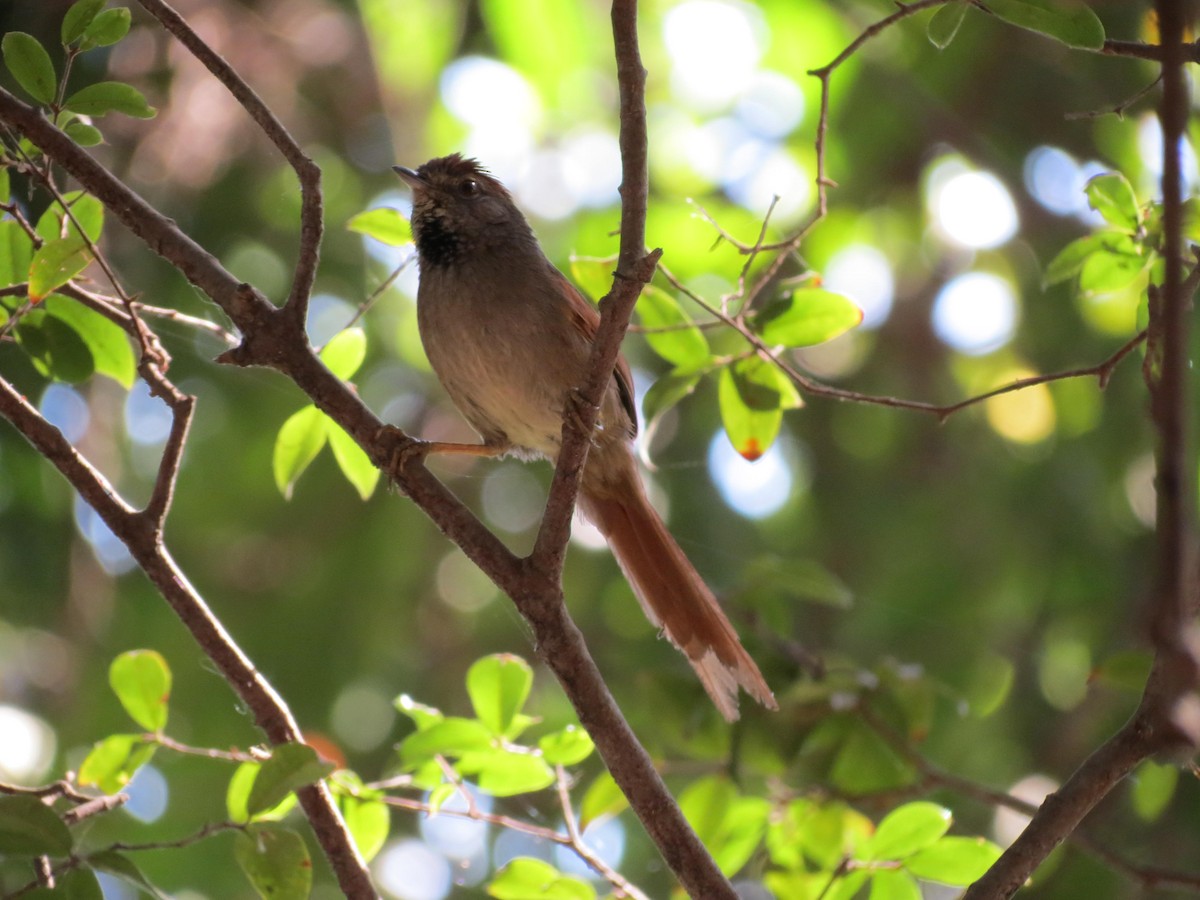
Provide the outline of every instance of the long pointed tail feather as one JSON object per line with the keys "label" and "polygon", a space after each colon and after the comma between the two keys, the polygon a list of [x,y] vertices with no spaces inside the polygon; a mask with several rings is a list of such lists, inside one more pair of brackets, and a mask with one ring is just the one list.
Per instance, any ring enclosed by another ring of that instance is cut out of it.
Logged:
{"label": "long pointed tail feather", "polygon": [[627,469],[615,480],[613,468],[606,465],[605,483],[597,484],[586,476],[580,498],[581,510],[604,535],[649,619],[685,654],[717,708],[729,722],[738,719],[738,685],[768,709],[778,709],[775,698],[716,599],[667,530],[644,493],[631,457]]}

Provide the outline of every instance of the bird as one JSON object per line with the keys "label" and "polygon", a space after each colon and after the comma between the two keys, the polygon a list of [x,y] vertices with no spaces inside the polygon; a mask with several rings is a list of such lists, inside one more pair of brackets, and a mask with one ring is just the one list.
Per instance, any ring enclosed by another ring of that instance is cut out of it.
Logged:
{"label": "bird", "polygon": [[[418,257],[417,317],[420,336],[430,365],[452,402],[481,438],[481,444],[428,442],[422,452],[557,460],[565,414],[570,415],[571,396],[583,384],[600,317],[596,309],[548,259],[509,191],[476,160],[455,154],[430,160],[417,168],[392,167],[412,191],[411,227]],[[766,708],[778,709],[774,695],[712,592],[667,529],[648,499],[639,474],[634,447],[638,424],[632,375],[627,359],[620,356],[601,400],[578,499],[581,512],[604,536],[647,617],[688,660],[719,712],[730,722],[738,719],[739,686]]]}

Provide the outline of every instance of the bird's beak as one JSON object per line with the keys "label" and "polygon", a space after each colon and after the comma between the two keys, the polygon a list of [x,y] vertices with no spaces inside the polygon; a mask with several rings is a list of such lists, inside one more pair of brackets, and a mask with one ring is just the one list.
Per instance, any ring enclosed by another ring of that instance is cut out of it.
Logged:
{"label": "bird's beak", "polygon": [[428,187],[428,182],[415,171],[409,168],[401,166],[393,166],[393,171],[413,189],[424,189]]}

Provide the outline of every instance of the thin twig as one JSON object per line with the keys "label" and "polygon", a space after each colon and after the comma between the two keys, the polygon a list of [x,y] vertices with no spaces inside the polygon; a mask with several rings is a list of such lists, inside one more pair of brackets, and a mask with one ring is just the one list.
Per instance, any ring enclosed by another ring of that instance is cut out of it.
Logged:
{"label": "thin twig", "polygon": [[302,149],[287,129],[258,95],[220,54],[207,44],[175,10],[161,0],[139,0],[140,4],[170,33],[186,47],[230,93],[274,145],[296,173],[301,190],[300,236],[296,266],[286,307],[296,323],[303,327],[315,278],[324,226],[320,168]]}

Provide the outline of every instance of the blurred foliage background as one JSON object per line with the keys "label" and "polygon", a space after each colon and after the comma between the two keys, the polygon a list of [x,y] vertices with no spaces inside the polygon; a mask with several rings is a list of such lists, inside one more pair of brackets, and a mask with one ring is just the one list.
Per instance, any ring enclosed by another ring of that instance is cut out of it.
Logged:
{"label": "blurred foliage background", "polygon": [[[679,657],[645,622],[610,556],[582,534],[567,562],[566,597],[628,718],[674,782],[729,768],[751,789],[848,795],[871,816],[888,809],[911,772],[887,773],[886,747],[839,771],[822,748],[854,723],[844,698],[874,693],[926,758],[992,788],[1057,783],[1135,707],[1154,506],[1146,397],[1135,354],[1101,393],[1093,379],[1058,382],[973,407],[940,424],[928,415],[816,398],[786,416],[778,444],[753,465],[738,458],[721,431],[714,384],[706,384],[666,416],[647,449],[653,485],[678,539],[726,604],[783,705],[776,715],[752,709],[731,733]],[[1095,224],[1082,192],[1088,176],[1120,169],[1146,202],[1157,192],[1159,132],[1150,94],[1124,115],[1075,116],[1120,104],[1156,77],[1153,64],[1072,50],[971,9],[950,47],[936,50],[919,15],[876,37],[833,76],[827,155],[831,212],[800,249],[805,264],[865,310],[862,328],[793,360],[822,379],[861,391],[949,403],[1021,376],[1098,363],[1134,334],[1139,285],[1101,296],[1041,283],[1046,262]],[[458,150],[478,157],[515,192],[552,259],[569,272],[572,258],[615,255],[619,173],[616,96],[606,5],[558,0],[179,0],[175,7],[250,82],[323,169],[328,229],[311,320],[314,343],[327,341],[410,250],[382,246],[344,227],[363,208],[408,204],[389,168]],[[219,343],[184,326],[164,325],[176,382],[200,399],[167,538],[185,572],[312,734],[324,736],[358,772],[384,772],[405,729],[390,703],[402,691],[449,712],[465,712],[464,672],[483,653],[533,653],[519,617],[478,572],[404,499],[382,489],[364,504],[324,452],[285,502],[270,477],[276,431],[305,400],[275,374],[213,366]],[[776,194],[768,236],[783,237],[813,214],[818,82],[805,72],[828,62],[864,27],[895,9],[883,0],[646,0],[640,22],[648,81],[652,191],[648,239],[683,282],[713,302],[734,287],[743,260],[697,209],[750,243]],[[105,680],[111,658],[134,646],[159,649],[176,673],[171,735],[198,746],[248,746],[258,735],[165,605],[58,476],[8,427],[0,438],[0,779],[37,782],[78,764],[93,740],[127,726]],[[84,56],[72,76],[82,85],[109,76],[136,84],[161,111],[154,121],[111,119],[98,157],[242,277],[282,300],[295,254],[298,198],[293,176],[231,98],[135,5],[133,32],[111,51]],[[168,419],[146,393],[97,378],[79,389],[45,383],[12,347],[0,345],[0,370],[70,434],[123,492],[146,498]],[[415,265],[368,312],[369,355],[355,382],[366,402],[386,419],[424,437],[472,439],[424,363],[415,329]],[[1170,866],[1195,858],[1198,787],[1190,777],[1152,803],[1135,803],[1137,780],[1115,792],[1088,823],[1093,835],[1134,859]],[[162,839],[223,815],[224,770],[162,753],[135,783],[132,832]],[[432,461],[432,467],[518,551],[530,548],[549,471],[545,465]],[[218,837],[182,852],[141,859],[147,872],[176,896],[241,897],[250,891]],[[106,245],[128,285],[148,302],[214,318],[202,296],[115,225]],[[1029,896],[1128,897],[1128,883],[1089,857],[1067,850]],[[0,30],[26,30],[55,47],[64,0],[6,0]],[[631,819],[621,871],[658,897],[669,882]],[[1143,4],[1093,0],[1111,38],[1145,37]],[[971,797],[939,791],[965,833],[993,835],[993,808]],[[475,897],[488,863],[449,856],[419,857]],[[572,717],[553,679],[539,670],[533,706],[551,724]],[[625,344],[643,392],[667,367],[636,334]],[[798,662],[801,647],[823,659],[830,677],[816,681]],[[420,833],[415,819],[395,816],[395,841]],[[529,802],[513,812],[550,822],[555,810]],[[413,875],[380,878],[396,894]]]}

